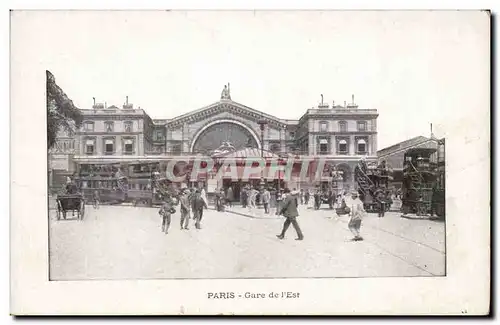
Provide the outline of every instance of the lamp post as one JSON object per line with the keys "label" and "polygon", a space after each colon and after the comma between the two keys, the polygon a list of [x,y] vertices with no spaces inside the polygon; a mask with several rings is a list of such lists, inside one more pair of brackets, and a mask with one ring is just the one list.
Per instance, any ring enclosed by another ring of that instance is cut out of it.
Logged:
{"label": "lamp post", "polygon": [[[265,126],[267,125],[267,121],[262,117],[258,120],[259,127],[260,125],[261,137],[261,159],[264,160],[264,134]],[[261,186],[264,186],[265,184],[263,172],[262,170],[261,175]]]}

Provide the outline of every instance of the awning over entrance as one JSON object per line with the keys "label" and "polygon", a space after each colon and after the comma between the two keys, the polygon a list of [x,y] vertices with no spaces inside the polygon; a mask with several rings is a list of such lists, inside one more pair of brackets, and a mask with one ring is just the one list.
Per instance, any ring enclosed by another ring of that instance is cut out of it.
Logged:
{"label": "awning over entrance", "polygon": [[232,152],[216,155],[212,156],[215,158],[234,158],[238,159],[243,158],[257,158],[261,157],[266,158],[274,158],[276,159],[281,158],[276,154],[270,151],[265,150],[261,150],[257,148],[246,148],[244,149],[243,149]]}

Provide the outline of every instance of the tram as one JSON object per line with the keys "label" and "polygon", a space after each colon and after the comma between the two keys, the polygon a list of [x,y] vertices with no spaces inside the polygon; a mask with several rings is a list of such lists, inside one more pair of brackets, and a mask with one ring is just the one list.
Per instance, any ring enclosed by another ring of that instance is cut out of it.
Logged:
{"label": "tram", "polygon": [[[359,196],[360,200],[363,202],[365,210],[368,212],[379,212],[380,206],[376,198],[381,192],[385,198],[388,196],[389,184],[392,179],[392,174],[390,170],[383,160],[380,165],[374,164],[369,165],[362,159],[355,168],[355,180],[357,184]],[[390,203],[386,202],[387,205],[385,209],[387,211],[390,207]]]}
{"label": "tram", "polygon": [[406,151],[404,156],[403,175],[403,180],[402,211],[404,215],[409,214],[415,214],[419,216],[431,215],[432,216],[444,217],[445,211],[445,202],[444,187],[439,181],[441,172],[438,167],[439,155],[439,151],[434,148],[414,148]]}

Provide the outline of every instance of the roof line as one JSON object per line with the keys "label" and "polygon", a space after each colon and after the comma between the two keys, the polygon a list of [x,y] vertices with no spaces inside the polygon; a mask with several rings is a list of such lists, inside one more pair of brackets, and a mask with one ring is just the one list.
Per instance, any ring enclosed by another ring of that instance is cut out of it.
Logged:
{"label": "roof line", "polygon": [[434,141],[437,142],[437,140],[435,139],[430,138],[426,138],[426,140],[424,140],[418,143],[411,145],[405,147],[397,150],[393,152],[385,154],[378,157],[380,158],[392,155],[402,151],[404,151],[409,148],[415,147],[415,146],[423,144],[430,141]]}

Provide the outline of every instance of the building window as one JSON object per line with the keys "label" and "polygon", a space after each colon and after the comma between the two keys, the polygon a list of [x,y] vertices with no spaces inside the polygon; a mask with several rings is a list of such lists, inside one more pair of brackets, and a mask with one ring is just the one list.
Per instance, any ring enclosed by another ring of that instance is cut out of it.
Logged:
{"label": "building window", "polygon": [[164,141],[163,131],[161,130],[156,130],[154,133],[154,140],[157,141]]}
{"label": "building window", "polygon": [[363,139],[359,139],[357,143],[357,152],[361,154],[362,154],[366,153],[367,149],[366,141]]}
{"label": "building window", "polygon": [[112,122],[105,122],[105,128],[106,132],[113,132],[114,127],[114,123]]}
{"label": "building window", "polygon": [[104,142],[105,148],[105,153],[106,155],[110,155],[114,153],[114,140],[110,139],[106,139]]}
{"label": "building window", "polygon": [[92,122],[85,122],[84,125],[84,131],[89,132],[93,132],[94,130],[94,123]]}
{"label": "building window", "polygon": [[347,125],[346,121],[339,121],[339,131],[342,132],[347,132]]}
{"label": "building window", "polygon": [[320,131],[323,132],[327,132],[328,130],[328,123],[324,121],[320,122]]}
{"label": "building window", "polygon": [[128,121],[126,122],[124,122],[124,131],[128,133],[132,132],[132,122]]}
{"label": "building window", "polygon": [[171,152],[174,154],[180,154],[181,152],[181,145],[179,144],[174,144],[172,147]]}
{"label": "building window", "polygon": [[338,143],[338,151],[339,153],[343,153],[344,154],[348,152],[347,141],[345,140],[340,140]]}
{"label": "building window", "polygon": [[131,139],[125,139],[124,142],[124,153],[130,155],[130,154],[134,154],[134,141]]}
{"label": "building window", "polygon": [[358,131],[363,131],[363,132],[367,130],[366,126],[366,122],[364,121],[358,121],[357,124]]}
{"label": "building window", "polygon": [[94,154],[95,149],[94,140],[86,140],[85,147],[85,154],[90,155]]}
{"label": "building window", "polygon": [[327,154],[329,153],[328,146],[328,140],[326,139],[320,139],[319,142],[319,153],[322,154]]}

